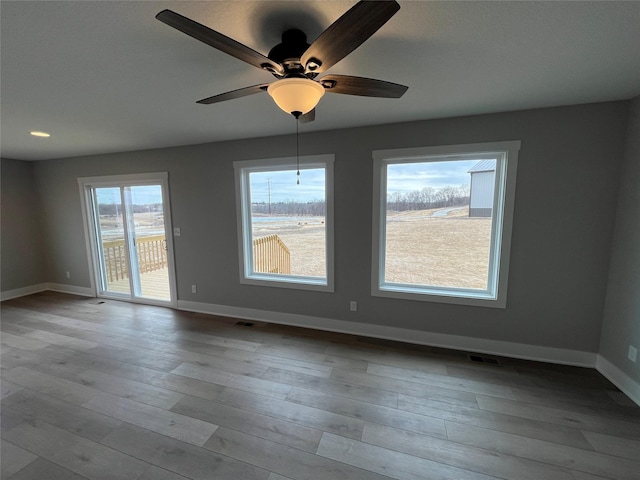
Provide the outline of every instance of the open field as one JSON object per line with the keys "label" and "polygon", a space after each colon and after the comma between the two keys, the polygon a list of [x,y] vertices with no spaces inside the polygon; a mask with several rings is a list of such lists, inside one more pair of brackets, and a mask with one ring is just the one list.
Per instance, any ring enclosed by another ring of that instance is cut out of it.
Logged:
{"label": "open field", "polygon": [[302,220],[282,220],[271,222],[253,223],[253,238],[261,237],[276,234],[280,237],[289,249],[291,256],[291,272],[296,275],[313,276],[326,276],[326,265],[324,252],[326,240],[324,217],[309,217]]}
{"label": "open field", "polygon": [[[468,218],[468,207],[448,211],[444,216],[434,216],[435,210],[414,211],[390,213],[387,222],[387,253],[386,266],[387,282],[470,288],[486,288],[491,218]],[[311,217],[303,220],[254,223],[254,238],[277,233],[291,251],[291,270],[293,274],[317,276],[323,276],[325,272],[323,249],[325,240],[323,217]],[[322,260],[308,262],[320,256]]]}

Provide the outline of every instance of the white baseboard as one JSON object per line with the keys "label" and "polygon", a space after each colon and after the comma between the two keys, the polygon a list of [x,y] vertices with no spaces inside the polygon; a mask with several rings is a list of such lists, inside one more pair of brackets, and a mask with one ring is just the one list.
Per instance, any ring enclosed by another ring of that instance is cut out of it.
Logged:
{"label": "white baseboard", "polygon": [[49,288],[47,283],[38,284],[26,287],[5,291],[0,292],[0,301],[10,300],[11,299],[33,294],[48,290]]}
{"label": "white baseboard", "polygon": [[226,316],[235,318],[304,327],[322,330],[370,337],[416,344],[530,360],[594,368],[596,364],[596,353],[555,348],[462,336],[435,333],[405,329],[394,327],[360,323],[310,316],[283,313],[178,300],[178,309],[182,310]]}
{"label": "white baseboard", "polygon": [[53,283],[47,283],[48,287],[47,289],[52,291],[77,295],[91,297],[95,297],[96,295],[93,289],[86,287],[82,287],[70,285]]}
{"label": "white baseboard", "polygon": [[0,292],[0,301],[3,301],[42,292],[47,290],[84,296],[93,297],[96,295],[91,288],[81,287],[70,285],[51,283],[43,283],[35,285],[12,290]]}
{"label": "white baseboard", "polygon": [[597,354],[596,369],[604,376],[615,385],[640,407],[640,384],[630,377],[600,354]]}

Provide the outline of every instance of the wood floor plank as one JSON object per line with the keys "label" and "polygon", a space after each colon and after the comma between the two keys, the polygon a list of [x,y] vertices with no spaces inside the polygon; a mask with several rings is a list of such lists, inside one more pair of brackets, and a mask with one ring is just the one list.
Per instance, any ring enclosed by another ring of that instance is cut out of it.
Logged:
{"label": "wood floor plank", "polygon": [[186,397],[172,407],[171,411],[207,422],[242,432],[261,438],[313,453],[317,449],[322,433],[321,431],[269,416],[247,411],[231,406],[192,397]]}
{"label": "wood floor plank", "polygon": [[309,361],[296,360],[288,358],[276,357],[252,352],[240,351],[230,349],[220,355],[235,360],[241,360],[248,361],[259,364],[268,368],[272,368],[285,369],[293,372],[316,376],[326,378],[330,376],[333,368],[329,366]]}
{"label": "wood floor plank", "polygon": [[90,400],[100,394],[98,390],[44,373],[25,367],[20,366],[12,369],[4,374],[4,378],[12,382],[28,388],[32,389],[59,399],[80,405]]}
{"label": "wood floor plank", "polygon": [[220,394],[216,401],[248,411],[278,418],[314,429],[335,433],[346,437],[360,439],[364,423],[361,419],[339,414],[322,409],[310,407],[262,395],[248,395],[244,392],[229,388]]}
{"label": "wood floor plank", "polygon": [[20,470],[25,467],[30,463],[37,459],[36,455],[14,444],[4,440],[0,440],[0,458],[3,460],[0,464],[0,478],[4,479],[9,477]]}
{"label": "wood floor plank", "polygon": [[552,424],[572,427],[587,431],[620,436],[634,440],[640,440],[640,420],[629,419],[625,421],[606,418],[594,415],[583,414],[573,410],[552,408],[544,406],[535,405],[483,396],[478,396],[478,403],[480,408],[487,411],[498,412],[523,418],[544,421]]}
{"label": "wood floor plank", "polygon": [[226,387],[180,375],[177,375],[137,365],[127,364],[123,364],[121,368],[113,372],[115,376],[125,378],[183,394],[205,399],[212,400],[216,398]]}
{"label": "wood floor plank", "polygon": [[188,478],[161,468],[151,465],[147,471],[143,475],[139,480],[189,480]]}
{"label": "wood floor plank", "polygon": [[199,420],[124,398],[105,393],[102,393],[81,406],[149,430],[166,435],[193,445],[202,446],[218,426]]}
{"label": "wood floor plank", "polygon": [[320,479],[351,480],[389,480],[388,476],[382,476],[370,471],[349,465],[342,462],[305,452],[273,442],[256,438],[256,437],[224,428],[220,428],[209,440],[205,445],[205,448],[260,467],[266,470],[298,480],[316,480]]}
{"label": "wood floor plank", "polygon": [[522,480],[573,480],[569,471],[543,463],[486,449],[469,446],[456,442],[436,438],[377,424],[367,423],[364,428],[362,441],[370,444],[404,453],[451,466],[455,466],[474,472],[505,479]]}
{"label": "wood floor plank", "polygon": [[116,428],[121,422],[115,419],[84,408],[80,408],[76,405],[29,389],[24,389],[5,399],[2,403],[2,409],[9,408],[20,413],[25,421],[36,419],[40,420],[90,440],[99,441]]}
{"label": "wood floor plank", "polygon": [[268,476],[269,472],[263,469],[224,455],[220,455],[207,449],[199,448],[192,445],[136,426],[122,424],[103,441],[104,444],[161,468],[186,477],[193,480],[265,480]]}
{"label": "wood floor plank", "polygon": [[331,376],[335,380],[349,384],[366,386],[379,389],[386,389],[390,391],[396,392],[400,395],[406,395],[418,398],[431,399],[457,404],[477,407],[477,403],[475,394],[454,389],[434,386],[431,385],[427,386],[421,383],[369,374],[362,372],[358,372],[342,369],[333,369]]}
{"label": "wood floor plank", "polygon": [[178,335],[178,339],[189,340],[210,345],[220,346],[232,349],[243,350],[254,352],[261,346],[262,343],[252,342],[202,333],[183,332]]}
{"label": "wood floor plank", "polygon": [[446,434],[443,420],[436,418],[413,414],[413,413],[360,401],[321,393],[316,391],[294,388],[287,397],[288,401],[350,417],[403,429],[434,436],[445,438]]}
{"label": "wood floor plank", "polygon": [[15,475],[11,476],[9,480],[84,480],[87,478],[47,460],[39,456],[38,458],[19,471]]}
{"label": "wood floor plank", "polygon": [[2,333],[1,338],[0,336],[2,346],[15,347],[24,350],[39,350],[51,344],[42,341],[8,333]]}
{"label": "wood floor plank", "polygon": [[4,379],[0,379],[0,400],[1,400],[15,393],[24,388],[21,386]]}
{"label": "wood floor plank", "polygon": [[146,463],[95,442],[83,438],[38,420],[32,422],[24,423],[6,433],[5,438],[16,445],[65,468],[93,480],[103,480],[107,474],[110,480],[126,480],[137,479],[149,467]]}
{"label": "wood floor plank", "polygon": [[406,354],[391,351],[387,348],[378,346],[369,346],[349,344],[332,344],[325,350],[325,354],[361,360],[372,363],[436,374],[447,374],[447,366],[441,362],[428,357],[428,355]]}
{"label": "wood floor plank", "polygon": [[52,345],[36,352],[38,354],[47,358],[49,363],[60,364],[72,364],[86,369],[87,368],[105,373],[110,373],[124,365],[124,356],[118,356],[119,351],[112,353],[101,346],[96,347],[90,351],[80,351],[54,345]]}
{"label": "wood floor plank", "polygon": [[588,431],[583,431],[584,435],[597,452],[604,453],[610,455],[623,457],[631,460],[640,461],[640,441],[610,435],[606,435]]}
{"label": "wood floor plank", "polygon": [[413,456],[403,453],[331,434],[325,432],[318,449],[318,455],[383,475],[401,480],[423,480],[427,478],[431,480],[496,480],[496,477],[489,476]]}
{"label": "wood floor plank", "polygon": [[275,473],[271,473],[268,478],[267,480],[294,480],[289,477],[286,477]]}
{"label": "wood floor plank", "polygon": [[387,406],[395,408],[398,403],[398,394],[392,391],[363,386],[355,385],[331,379],[327,379],[301,373],[294,372],[284,369],[269,368],[261,378],[284,384],[307,389],[316,390],[332,395],[341,396],[379,405]]}
{"label": "wood floor plank", "polygon": [[8,431],[26,421],[25,416],[18,410],[13,409],[3,403],[0,409],[0,426],[3,434]]}
{"label": "wood floor plank", "polygon": [[593,450],[581,431],[575,428],[494,412],[485,411],[478,408],[472,408],[427,400],[421,400],[420,404],[408,402],[403,399],[399,399],[399,409],[466,425],[489,428],[508,433],[520,434],[531,438],[544,440],[588,450]]}
{"label": "wood floor plank", "polygon": [[291,386],[267,380],[231,373],[220,371],[214,369],[188,363],[183,363],[170,372],[173,374],[184,376],[211,383],[262,395],[270,396],[281,399],[284,399],[291,388]]}
{"label": "wood floor plank", "polygon": [[534,458],[539,461],[582,472],[623,480],[638,480],[640,472],[640,458],[636,461],[545,441],[528,438],[518,435],[504,433],[482,428],[470,427],[452,423],[447,423],[447,431],[450,439],[457,442],[480,447],[489,450],[505,454],[528,458]]}
{"label": "wood floor plank", "polygon": [[608,478],[594,475],[582,472],[575,471],[571,471],[572,475],[575,480],[616,480],[614,479]]}
{"label": "wood floor plank", "polygon": [[[124,378],[94,370],[88,369],[81,369],[71,368],[67,365],[63,365],[56,373],[50,372],[58,377],[105,392],[157,407],[168,409],[184,396],[180,393]],[[40,367],[32,367],[37,369]]]}
{"label": "wood floor plank", "polygon": [[33,330],[32,332],[25,334],[25,337],[41,341],[49,344],[62,346],[78,350],[89,350],[97,346],[97,343],[55,333],[41,330]]}
{"label": "wood floor plank", "polygon": [[433,374],[412,370],[384,365],[374,364],[368,364],[367,373],[386,377],[403,379],[432,386],[454,389],[476,394],[481,394],[509,399],[515,399],[513,393],[509,387],[482,382],[478,381],[455,378],[444,375]]}
{"label": "wood floor plank", "polygon": [[299,349],[292,347],[282,347],[270,345],[264,345],[257,350],[258,353],[278,358],[291,359],[301,361],[309,361],[329,367],[334,368],[343,368],[358,371],[365,371],[369,362],[362,360],[336,356]]}

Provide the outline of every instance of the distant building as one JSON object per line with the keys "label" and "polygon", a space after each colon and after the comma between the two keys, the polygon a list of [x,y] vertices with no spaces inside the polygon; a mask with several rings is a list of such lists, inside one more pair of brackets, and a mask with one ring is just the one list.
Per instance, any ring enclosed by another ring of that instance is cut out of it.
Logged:
{"label": "distant building", "polygon": [[469,217],[492,217],[493,199],[495,187],[496,159],[490,160],[482,160],[478,162],[467,172],[471,174],[470,189],[470,198]]}

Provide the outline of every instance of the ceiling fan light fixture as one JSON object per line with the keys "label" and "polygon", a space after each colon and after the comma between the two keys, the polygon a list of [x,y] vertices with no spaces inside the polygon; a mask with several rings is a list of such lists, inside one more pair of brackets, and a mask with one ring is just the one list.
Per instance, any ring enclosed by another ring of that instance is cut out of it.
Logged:
{"label": "ceiling fan light fixture", "polygon": [[287,113],[299,112],[303,115],[314,109],[325,92],[324,88],[319,82],[304,78],[285,78],[274,82],[269,85],[267,90],[269,94],[274,100],[278,107]]}

